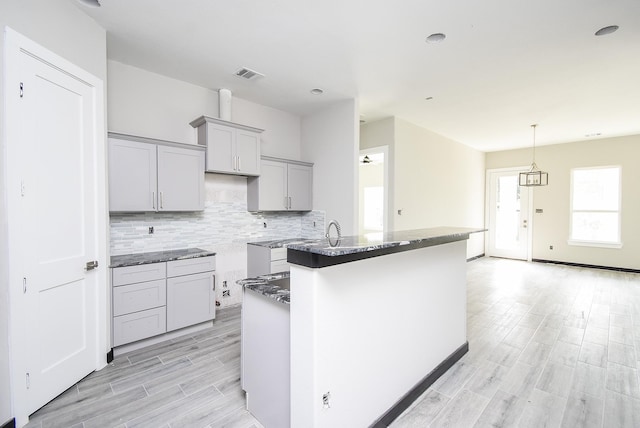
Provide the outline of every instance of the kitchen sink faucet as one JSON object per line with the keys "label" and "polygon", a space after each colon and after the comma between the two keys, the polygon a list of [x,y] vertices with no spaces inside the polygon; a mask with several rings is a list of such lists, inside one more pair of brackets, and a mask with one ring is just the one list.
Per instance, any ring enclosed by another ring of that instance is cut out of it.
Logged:
{"label": "kitchen sink faucet", "polygon": [[[341,228],[337,220],[331,220],[328,225],[326,230],[326,234],[325,236],[328,240],[330,246],[338,246],[340,242],[341,238]],[[337,238],[334,244],[332,241],[332,238],[330,234],[331,230],[331,226],[334,226],[336,230],[337,234]]]}

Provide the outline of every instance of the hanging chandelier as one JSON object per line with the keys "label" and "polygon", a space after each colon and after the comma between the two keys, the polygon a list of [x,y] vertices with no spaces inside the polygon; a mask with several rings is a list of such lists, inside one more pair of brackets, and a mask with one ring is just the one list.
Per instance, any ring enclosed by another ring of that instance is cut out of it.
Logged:
{"label": "hanging chandelier", "polygon": [[519,185],[527,187],[542,186],[548,185],[548,173],[539,170],[537,165],[535,161],[535,131],[537,124],[532,124],[531,126],[533,129],[533,160],[530,168],[528,172],[523,172],[519,173]]}

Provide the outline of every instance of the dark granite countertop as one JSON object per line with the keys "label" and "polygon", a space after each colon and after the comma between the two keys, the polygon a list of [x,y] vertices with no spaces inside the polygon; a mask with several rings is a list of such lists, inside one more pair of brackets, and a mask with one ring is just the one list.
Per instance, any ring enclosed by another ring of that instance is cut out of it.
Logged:
{"label": "dark granite countertop", "polygon": [[296,243],[288,244],[287,262],[313,268],[320,268],[378,256],[448,243],[468,239],[471,233],[482,232],[486,230],[482,228],[438,227],[432,228],[390,232],[378,235],[374,238],[363,236],[349,236],[343,237],[339,240],[334,237],[330,239],[310,240],[304,243]]}
{"label": "dark granite countertop", "polygon": [[272,249],[287,247],[290,245],[304,243],[315,242],[316,240],[304,238],[288,238],[286,239],[273,240],[254,242],[249,242],[248,245],[254,245]]}
{"label": "dark granite countertop", "polygon": [[270,280],[288,278],[290,276],[289,272],[282,272],[271,274],[258,276],[258,277],[239,280],[235,282],[245,288],[261,294],[278,302],[286,304],[290,304],[290,290],[269,282]]}
{"label": "dark granite countertop", "polygon": [[187,249],[165,250],[165,251],[141,253],[130,254],[126,255],[112,256],[110,260],[110,268],[122,267],[179,260],[210,256],[215,256],[215,252],[205,250],[197,248],[189,248]]}

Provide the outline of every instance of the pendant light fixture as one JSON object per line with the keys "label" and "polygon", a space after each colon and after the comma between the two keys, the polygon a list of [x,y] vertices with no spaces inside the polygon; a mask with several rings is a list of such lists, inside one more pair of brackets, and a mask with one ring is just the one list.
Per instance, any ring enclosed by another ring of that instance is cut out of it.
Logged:
{"label": "pendant light fixture", "polygon": [[519,185],[527,187],[544,186],[548,185],[548,173],[540,171],[535,161],[535,132],[537,124],[532,124],[531,126],[533,129],[533,160],[529,171],[519,173]]}

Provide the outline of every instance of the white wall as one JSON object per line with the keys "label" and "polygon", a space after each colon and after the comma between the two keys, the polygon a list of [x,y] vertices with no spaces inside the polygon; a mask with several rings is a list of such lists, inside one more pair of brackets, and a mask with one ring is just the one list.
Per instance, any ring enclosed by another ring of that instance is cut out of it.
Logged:
{"label": "white wall", "polygon": [[[603,266],[640,269],[640,208],[640,194],[637,187],[640,182],[640,135],[630,136],[536,147],[536,162],[540,169],[549,173],[549,186],[534,188],[534,209],[543,209],[543,214],[533,214],[533,233],[532,258]],[[620,165],[622,169],[622,220],[621,227],[623,247],[619,249],[576,246],[567,245],[570,229],[570,172],[571,168],[602,166]],[[510,167],[531,164],[532,149],[522,149],[487,153],[486,158],[487,169]]]}
{"label": "white wall", "polygon": [[302,142],[301,151],[303,159],[314,163],[313,192],[313,208],[325,210],[327,222],[334,219],[340,223],[343,235],[352,235],[357,234],[358,197],[357,196],[358,166],[359,115],[356,100],[352,99],[336,103],[314,114],[306,116],[302,119]]}
{"label": "white wall", "polygon": [[[108,131],[196,145],[196,131],[188,123],[202,115],[218,117],[218,92],[111,60],[108,63]],[[300,118],[293,114],[232,97],[232,121],[266,130],[261,135],[262,154],[272,156],[300,160]]]}
{"label": "white wall", "polygon": [[[365,124],[361,128],[361,149],[387,144],[390,148],[390,157],[393,171],[390,175],[390,230],[404,230],[444,226],[469,227],[484,227],[484,194],[485,154],[396,117]],[[471,234],[467,248],[467,257],[471,258],[484,253],[484,233]]]}
{"label": "white wall", "polygon": [[[4,29],[7,25],[27,37],[72,62],[106,82],[106,32],[70,1],[53,0],[1,0],[0,5],[0,27],[3,32],[0,47],[0,81],[4,81]],[[3,165],[0,177],[0,236],[4,237],[0,241],[0,426],[12,418],[10,383],[9,379],[8,318],[9,311],[8,302],[9,285],[8,280],[8,252],[6,236],[8,228],[6,216],[6,206],[5,147],[4,124],[2,124],[3,131],[0,137],[0,164]],[[4,88],[0,85],[0,117],[4,118]]]}
{"label": "white wall", "polygon": [[[439,364],[466,342],[466,303],[465,240],[392,254],[318,269],[292,265],[291,295],[297,303],[290,306],[291,342],[297,345],[291,348],[291,426],[321,428],[369,426]],[[321,397],[330,392],[330,408],[322,408]]]}

